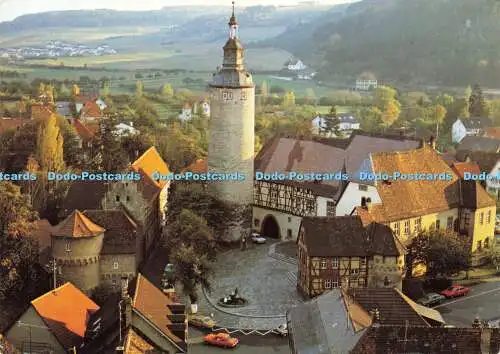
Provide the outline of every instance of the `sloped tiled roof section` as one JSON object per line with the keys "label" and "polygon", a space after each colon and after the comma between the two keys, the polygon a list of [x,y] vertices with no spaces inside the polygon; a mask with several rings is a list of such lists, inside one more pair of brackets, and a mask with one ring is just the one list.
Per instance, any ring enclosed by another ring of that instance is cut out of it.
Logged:
{"label": "sloped tiled roof section", "polygon": [[471,117],[469,118],[461,118],[461,120],[463,124],[466,129],[484,129],[488,128],[492,126],[492,120],[486,117]]}
{"label": "sloped tiled roof section", "polygon": [[95,101],[91,100],[84,102],[84,105],[81,110],[80,114],[87,117],[98,118],[99,118],[103,116],[103,114],[100,108]]}
{"label": "sloped tiled roof section", "polygon": [[498,353],[499,347],[498,329],[463,328],[425,327],[383,326],[372,326],[362,337],[350,353],[355,354],[403,353],[446,353],[469,354]]}
{"label": "sloped tiled roof section", "polygon": [[461,141],[457,149],[457,153],[463,150],[472,151],[476,151],[493,152],[498,153],[500,150],[500,139],[496,139],[487,137],[473,136],[465,136]]}
{"label": "sloped tiled roof section", "polygon": [[49,119],[54,113],[52,109],[47,105],[40,103],[33,103],[31,107],[31,119],[36,120],[40,120],[45,121]]}
{"label": "sloped tiled roof section", "polygon": [[349,289],[348,294],[364,309],[368,312],[375,309],[379,310],[379,318],[380,324],[389,325],[404,325],[408,320],[408,325],[413,326],[429,326],[428,322],[418,314],[408,302],[394,288],[364,288],[362,289]]}
{"label": "sloped tiled roof section", "polygon": [[480,172],[480,167],[476,164],[471,162],[467,163],[468,162],[454,162],[451,167],[455,172],[459,178],[463,179],[465,175],[466,172],[475,174],[479,174],[481,171]]}
{"label": "sloped tiled roof section", "polygon": [[338,217],[303,217],[301,226],[305,232],[305,243],[310,257],[361,257],[370,256],[376,254],[388,256],[397,256],[402,255],[405,250],[394,235],[391,229],[384,225],[372,223],[365,228],[359,216],[342,216]]}
{"label": "sloped tiled roof section", "polygon": [[[153,177],[154,171],[164,175],[171,173],[167,164],[162,158],[154,146],[150,148],[142,155],[132,164],[132,169],[137,172],[143,171],[147,175],[154,181]],[[162,180],[158,180],[154,182],[161,188],[165,187],[168,181]]]}
{"label": "sloped tiled roof section", "polygon": [[491,127],[487,129],[486,132],[485,136],[486,136],[491,138],[500,139],[500,127]]}
{"label": "sloped tiled roof section", "polygon": [[61,216],[65,217],[77,209],[80,210],[85,210],[102,209],[103,207],[102,203],[109,188],[109,182],[97,181],[76,181],[72,182],[64,199],[61,209]]}
{"label": "sloped tiled roof section", "polygon": [[70,283],[67,283],[47,293],[32,301],[31,304],[43,320],[60,343],[66,348],[70,348],[74,346],[79,346],[83,341],[88,319],[90,318],[91,314],[99,310],[99,306],[95,303],[78,289]]}
{"label": "sloped tiled roof section", "polygon": [[[426,145],[421,148],[404,152],[398,152],[376,153],[371,156],[374,173],[386,173],[391,176],[396,172],[403,174],[427,174],[438,175],[437,179],[404,180],[402,179],[392,180],[387,183],[377,182],[377,189],[383,204],[373,205],[371,212],[377,222],[397,220],[409,217],[425,215],[458,207],[460,203],[460,188],[458,182],[458,178],[454,172],[440,157],[433,149]],[[450,180],[439,180],[439,175],[447,174],[451,176]]]}
{"label": "sloped tiled roof section", "polygon": [[105,229],[103,245],[101,252],[101,254],[128,254],[135,253],[136,249],[136,241],[137,225],[123,210],[87,210],[82,213],[93,222],[101,226]]}
{"label": "sloped tiled roof section", "polygon": [[58,237],[71,237],[76,238],[91,237],[99,235],[105,232],[104,228],[94,223],[78,210],[74,210],[69,216],[58,225],[53,228],[52,235]]}
{"label": "sloped tiled roof section", "polygon": [[479,166],[481,172],[490,173],[495,166],[500,160],[500,154],[495,152],[472,151],[462,150],[457,153],[457,158],[461,161],[466,161],[468,160],[475,163]]}
{"label": "sloped tiled roof section", "polygon": [[169,319],[169,315],[174,315],[169,308],[169,306],[174,304],[173,300],[168,297],[141,274],[139,274],[137,280],[136,286],[134,294],[133,306],[139,313],[150,321],[176,346],[181,350],[186,351],[187,345],[185,341],[177,336],[170,330],[169,326],[175,324]]}
{"label": "sloped tiled roof section", "polygon": [[124,354],[160,354],[163,352],[157,349],[144,338],[135,331],[134,329],[130,328],[127,333],[125,341]]}

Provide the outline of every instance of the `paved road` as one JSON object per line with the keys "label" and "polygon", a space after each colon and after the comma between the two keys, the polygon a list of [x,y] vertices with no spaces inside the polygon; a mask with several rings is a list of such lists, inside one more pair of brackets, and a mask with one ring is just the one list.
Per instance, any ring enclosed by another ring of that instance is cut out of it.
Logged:
{"label": "paved road", "polygon": [[[234,336],[240,339],[240,343],[237,348],[231,349],[231,353],[244,354],[264,354],[289,354],[290,351],[287,339],[276,335],[260,336],[249,335],[251,336],[237,335],[235,334]],[[198,344],[191,344],[189,347],[189,354],[209,354],[224,353],[228,349],[214,347],[200,343]],[[190,328],[189,335],[192,341],[201,341],[203,333]]]}
{"label": "paved road", "polygon": [[488,282],[472,287],[472,291],[467,296],[450,300],[443,304],[435,307],[436,310],[440,311],[446,322],[456,326],[470,326],[477,316],[482,320],[488,320],[496,318],[500,318],[500,282]]}

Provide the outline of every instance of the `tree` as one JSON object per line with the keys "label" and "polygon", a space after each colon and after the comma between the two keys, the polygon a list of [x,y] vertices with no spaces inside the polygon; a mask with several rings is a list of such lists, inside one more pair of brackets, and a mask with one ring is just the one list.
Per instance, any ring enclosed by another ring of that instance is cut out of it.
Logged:
{"label": "tree", "polygon": [[19,187],[8,181],[5,181],[0,184],[0,204],[2,207],[0,210],[0,299],[4,299],[10,296],[17,296],[33,283],[37,281],[38,272],[36,266],[36,261],[38,258],[38,245],[34,240],[28,237],[33,229],[33,223],[37,218],[37,214],[31,209],[28,198],[24,195],[22,195]]}
{"label": "tree", "polygon": [[144,86],[142,82],[138,80],[136,83],[136,96],[137,98],[141,98],[143,96],[144,92]]}
{"label": "tree", "polygon": [[168,224],[174,223],[178,220],[181,213],[184,209],[189,210],[206,220],[209,228],[213,230],[216,240],[223,235],[228,225],[231,221],[233,216],[233,210],[230,205],[216,198],[210,193],[198,184],[190,183],[192,184],[185,184],[175,185],[170,192],[169,197],[169,207],[167,211],[167,216]]}
{"label": "tree", "polygon": [[99,142],[101,147],[102,159],[101,170],[108,172],[123,172],[128,165],[129,161],[127,154],[122,148],[119,140],[115,133],[114,128],[117,122],[112,118],[108,118],[103,125],[103,128],[99,136]]}
{"label": "tree", "polygon": [[488,116],[487,107],[483,94],[481,87],[477,83],[473,88],[471,94],[469,98],[469,110],[470,116],[475,117],[484,117]]}
{"label": "tree", "polygon": [[80,162],[80,154],[81,150],[79,146],[77,134],[75,129],[64,117],[58,116],[58,123],[63,139],[63,148],[64,160],[66,165],[75,166]]}
{"label": "tree", "polygon": [[289,91],[285,93],[283,97],[283,103],[284,108],[293,108],[291,107],[295,106],[295,95],[293,91]]}
{"label": "tree", "polygon": [[173,97],[174,93],[173,89],[171,85],[167,83],[165,83],[162,88],[162,95],[165,97],[169,98]]}
{"label": "tree", "polygon": [[270,91],[269,92],[269,87],[267,83],[267,81],[263,80],[265,81],[262,81],[260,89],[261,93],[261,95],[264,99],[264,105],[266,102],[266,100],[269,95]]}
{"label": "tree", "polygon": [[431,107],[431,113],[432,121],[435,123],[436,127],[436,139],[438,139],[439,135],[439,128],[442,124],[444,121],[446,114],[446,108],[439,104],[437,104]]}
{"label": "tree", "polygon": [[341,136],[340,125],[340,121],[337,115],[337,111],[335,106],[332,106],[328,114],[325,118],[325,132],[333,134],[337,137]]}
{"label": "tree", "polygon": [[410,271],[417,264],[425,264],[427,268],[427,275],[432,278],[443,276],[447,277],[470,268],[469,255],[470,248],[467,241],[453,233],[445,233],[434,231],[427,232],[423,232],[413,238],[408,246],[408,266]]}
{"label": "tree", "polygon": [[189,296],[192,306],[192,312],[197,312],[198,290],[200,286],[206,291],[211,292],[211,286],[210,277],[213,272],[213,266],[206,256],[200,256],[192,246],[181,245],[180,247],[174,249],[170,257],[171,258],[174,270],[174,278],[181,283],[185,295]]}
{"label": "tree", "polygon": [[305,92],[305,98],[307,103],[310,104],[314,104],[316,100],[316,96],[313,89],[311,88],[307,88]]}
{"label": "tree", "polygon": [[74,98],[80,95],[80,89],[78,85],[74,84],[73,83],[72,90],[72,97]]}
{"label": "tree", "polygon": [[383,124],[387,127],[390,127],[398,118],[401,110],[399,104],[395,99],[387,104],[381,116]]}
{"label": "tree", "polygon": [[500,271],[500,249],[496,247],[491,247],[489,250],[489,256],[488,254],[491,263],[494,265],[497,271]]}
{"label": "tree", "polygon": [[206,220],[198,215],[194,212],[188,209],[183,209],[174,222],[169,225],[167,233],[167,249],[171,249],[173,246],[177,247],[182,244],[186,246],[192,246],[198,255],[207,257],[209,261],[214,261],[216,256],[216,243],[213,234],[213,230],[208,225]]}
{"label": "tree", "polygon": [[64,168],[63,141],[63,137],[58,125],[56,115],[52,114],[49,119],[41,124],[39,128],[37,143],[37,160],[40,164],[40,168],[44,171],[51,171],[55,172],[60,171]]}
{"label": "tree", "polygon": [[103,84],[103,95],[104,97],[108,97],[110,93],[109,81],[104,81]]}

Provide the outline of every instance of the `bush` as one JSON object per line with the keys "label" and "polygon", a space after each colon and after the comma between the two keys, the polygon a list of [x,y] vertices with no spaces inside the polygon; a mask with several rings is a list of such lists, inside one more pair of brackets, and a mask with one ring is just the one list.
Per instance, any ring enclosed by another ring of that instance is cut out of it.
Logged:
{"label": "bush", "polygon": [[452,281],[450,279],[446,278],[436,278],[432,279],[428,279],[424,281],[424,289],[428,292],[440,292],[440,291],[444,290],[452,285]]}

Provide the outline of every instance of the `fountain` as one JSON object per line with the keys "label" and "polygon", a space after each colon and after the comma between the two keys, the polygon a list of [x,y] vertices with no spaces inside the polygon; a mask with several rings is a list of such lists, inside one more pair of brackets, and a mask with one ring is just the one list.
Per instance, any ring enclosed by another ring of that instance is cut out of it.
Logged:
{"label": "fountain", "polygon": [[226,296],[219,299],[217,303],[219,306],[226,307],[242,307],[247,305],[248,304],[248,300],[238,295],[238,290],[237,288],[228,296]]}

